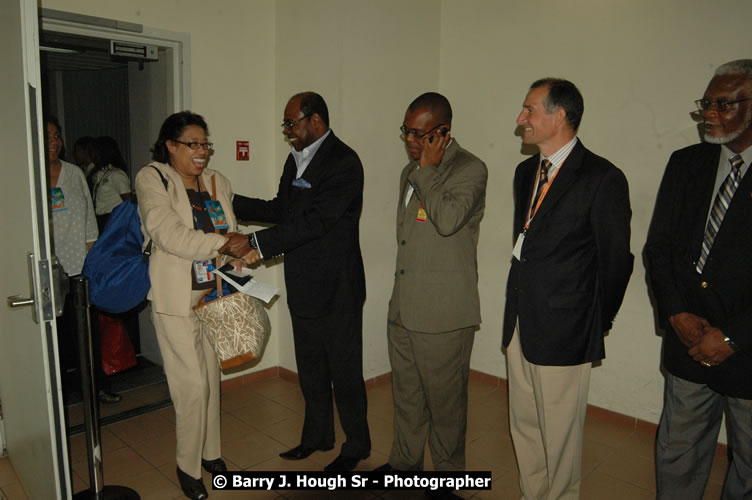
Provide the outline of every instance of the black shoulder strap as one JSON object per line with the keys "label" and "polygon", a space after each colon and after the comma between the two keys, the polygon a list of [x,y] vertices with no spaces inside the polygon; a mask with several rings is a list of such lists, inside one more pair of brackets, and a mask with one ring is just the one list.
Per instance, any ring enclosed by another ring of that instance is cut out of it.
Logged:
{"label": "black shoulder strap", "polygon": [[[151,238],[144,249],[142,253],[142,257],[145,262],[150,256],[151,254],[152,242]],[[147,165],[153,168],[157,171],[160,177],[166,191],[167,191],[168,187],[168,182],[162,173],[158,168],[153,165]]]}
{"label": "black shoulder strap", "polygon": [[169,189],[168,188],[168,182],[162,173],[158,168],[153,165],[146,165],[149,166],[155,169],[158,173],[164,186],[165,190]]}

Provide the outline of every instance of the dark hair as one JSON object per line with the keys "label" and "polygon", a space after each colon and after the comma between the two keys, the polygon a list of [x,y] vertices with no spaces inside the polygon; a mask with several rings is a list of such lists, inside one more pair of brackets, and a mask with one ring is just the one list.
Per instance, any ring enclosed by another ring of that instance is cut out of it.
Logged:
{"label": "dark hair", "polygon": [[[45,115],[44,118],[45,128],[47,124],[51,124],[55,126],[58,130],[62,137],[62,128],[59,121],[57,117],[53,115]],[[63,145],[58,155],[58,159],[65,160],[65,144],[63,140]],[[46,136],[46,129],[45,131],[45,138]]]}
{"label": "dark hair", "polygon": [[544,86],[548,86],[548,96],[543,100],[547,115],[560,108],[564,109],[566,115],[566,119],[571,128],[576,132],[580,124],[582,116],[584,112],[584,103],[583,98],[579,90],[572,82],[562,79],[549,77],[537,80],[530,86],[530,90]]}
{"label": "dark hair", "polygon": [[121,169],[125,171],[127,167],[123,158],[117,142],[114,138],[107,136],[102,136],[95,139],[94,144],[95,157],[94,162],[96,167],[103,167],[110,165]]}
{"label": "dark hair", "polygon": [[90,151],[93,149],[95,141],[94,137],[88,136],[82,136],[75,141],[74,146],[74,150],[80,147],[88,151]]}
{"label": "dark hair", "polygon": [[290,100],[300,97],[300,111],[306,116],[311,116],[314,114],[318,114],[326,126],[329,127],[329,117],[328,108],[323,98],[315,92],[307,91],[294,95]]}
{"label": "dark hair", "polygon": [[166,145],[166,141],[171,140],[176,141],[187,126],[195,125],[200,127],[208,134],[208,127],[202,116],[187,110],[170,115],[163,123],[160,129],[159,136],[152,149],[152,159],[155,161],[169,164],[169,152]]}
{"label": "dark hair", "polygon": [[430,111],[441,123],[450,125],[452,120],[452,111],[451,106],[447,98],[440,94],[435,92],[427,92],[416,98],[408,107],[409,112],[414,112],[420,109],[425,109]]}

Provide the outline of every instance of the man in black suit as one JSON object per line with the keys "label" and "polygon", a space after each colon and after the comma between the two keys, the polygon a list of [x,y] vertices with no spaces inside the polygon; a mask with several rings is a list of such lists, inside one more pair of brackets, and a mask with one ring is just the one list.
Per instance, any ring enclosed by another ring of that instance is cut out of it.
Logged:
{"label": "man in black suit", "polygon": [[502,345],[507,349],[510,427],[520,472],[520,489],[524,498],[579,499],[583,430],[592,362],[605,358],[604,339],[620,306],[632,271],[633,257],[629,250],[631,212],[626,177],[613,164],[587,150],[576,136],[584,107],[582,97],[575,85],[566,80],[547,78],[532,83],[517,121],[525,145],[537,145],[540,153],[519,164],[515,173],[514,251],[508,281]]}
{"label": "man in black suit", "polygon": [[362,368],[362,310],[365,297],[365,277],[359,242],[359,220],[362,207],[363,185],[363,168],[357,154],[329,130],[328,109],[322,97],[312,92],[305,92],[291,97],[284,111],[283,133],[293,147],[286,161],[276,197],[269,201],[235,195],[233,205],[236,216],[243,220],[276,223],[273,227],[250,234],[234,236],[222,250],[237,256],[245,256],[250,263],[285,255],[285,280],[292,321],[298,375],[306,406],[300,445],[279,455],[292,461],[306,458],[315,451],[332,449],[334,442],[332,387],[346,440],[337,458],[324,469],[330,471],[346,471],[354,469],[358,461],[369,456],[371,446],[366,414],[367,404]]}
{"label": "man in black suit", "polygon": [[657,437],[657,490],[659,499],[681,499],[702,498],[709,477],[725,405],[732,455],[723,495],[724,499],[752,498],[752,311],[752,177],[747,172],[752,156],[752,60],[738,60],[720,66],[697,104],[702,116],[705,142],[676,151],[671,156],[660,187],[644,253],[663,334],[663,364],[666,371],[664,406]]}

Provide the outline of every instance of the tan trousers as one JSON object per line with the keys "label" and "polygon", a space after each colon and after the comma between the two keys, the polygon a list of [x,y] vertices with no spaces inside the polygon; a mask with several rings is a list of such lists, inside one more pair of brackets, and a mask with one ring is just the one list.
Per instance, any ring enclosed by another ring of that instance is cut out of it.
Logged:
{"label": "tan trousers", "polygon": [[519,332],[515,331],[507,351],[510,428],[520,473],[519,480],[523,499],[530,500],[580,499],[582,449],[587,400],[592,363],[570,366],[544,366],[531,364],[523,356],[519,340]]}
{"label": "tan trousers", "polygon": [[[200,334],[198,320],[192,311],[190,316],[174,316],[151,312],[163,361],[171,398],[174,405],[176,417],[176,438],[177,442],[176,459],[178,467],[184,472],[194,478],[201,478],[201,459],[213,460],[221,457],[220,422],[220,405],[219,366],[214,352],[207,339]],[[194,303],[203,291],[194,291],[191,296]]]}

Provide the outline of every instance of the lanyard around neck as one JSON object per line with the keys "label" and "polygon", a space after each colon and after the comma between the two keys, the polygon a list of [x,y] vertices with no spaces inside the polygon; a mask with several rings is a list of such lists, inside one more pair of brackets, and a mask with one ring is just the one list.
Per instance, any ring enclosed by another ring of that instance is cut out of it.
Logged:
{"label": "lanyard around neck", "polygon": [[535,191],[537,191],[540,177],[541,166],[540,162],[536,174],[534,188],[534,192],[531,193],[531,199],[524,228],[525,232],[528,229],[531,222],[547,194],[556,177],[561,169],[561,165],[557,167],[554,173],[543,188],[534,207],[533,203],[535,196]]}

